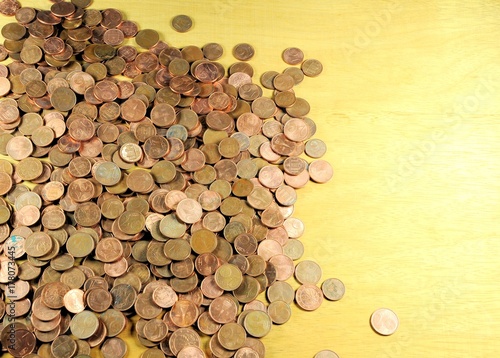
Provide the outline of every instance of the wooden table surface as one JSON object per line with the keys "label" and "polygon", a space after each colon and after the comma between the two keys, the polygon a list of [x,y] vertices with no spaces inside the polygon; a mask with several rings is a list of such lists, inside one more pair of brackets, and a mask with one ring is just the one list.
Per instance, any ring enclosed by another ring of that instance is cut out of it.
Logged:
{"label": "wooden table surface", "polygon": [[[236,61],[231,55],[231,48],[240,41],[254,44],[256,55],[250,62],[255,70],[254,82],[267,70],[283,70],[287,66],[281,59],[282,50],[290,46],[300,47],[308,58],[317,58],[324,64],[324,72],[317,78],[306,78],[295,93],[311,102],[310,117],[316,121],[318,129],[316,136],[327,143],[329,150],[326,156],[335,169],[334,179],[326,185],[311,184],[300,190],[294,214],[306,224],[304,259],[316,260],[323,268],[323,278],[338,277],[345,283],[348,292],[340,302],[324,302],[318,311],[305,312],[294,307],[291,321],[282,326],[275,326],[265,340],[268,357],[312,357],[320,349],[333,349],[343,358],[452,357],[497,357],[499,349],[500,317],[499,259],[500,241],[500,135],[500,2],[489,0],[462,2],[451,0],[377,0],[245,1],[241,0],[195,1],[132,0],[128,1],[94,0],[93,8],[119,7],[129,19],[137,21],[141,28],[154,28],[172,46],[203,45],[209,42],[221,42],[226,53],[220,61],[226,66]],[[369,322],[370,314],[379,307],[389,307],[399,315],[400,327],[394,335],[385,338],[372,331]],[[194,28],[186,34],[175,33],[170,24],[171,17],[181,13],[192,16]],[[143,350],[130,338],[128,358],[137,357]],[[49,8],[50,1],[21,0],[22,5]],[[1,16],[0,25],[11,20]]]}

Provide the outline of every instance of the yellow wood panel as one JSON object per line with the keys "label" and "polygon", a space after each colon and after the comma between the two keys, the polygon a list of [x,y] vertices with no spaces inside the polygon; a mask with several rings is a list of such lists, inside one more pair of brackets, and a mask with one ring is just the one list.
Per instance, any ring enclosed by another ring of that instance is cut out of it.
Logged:
{"label": "yellow wood panel", "polygon": [[[340,302],[327,302],[310,314],[294,308],[292,320],[283,326],[276,326],[264,340],[270,357],[311,357],[320,349],[333,349],[342,357],[497,357],[499,348],[500,319],[498,278],[500,270],[497,257],[500,250],[499,225],[500,173],[497,158],[500,154],[500,44],[500,2],[491,0],[461,2],[452,0],[264,1],[223,0],[217,1],[163,1],[157,0],[125,1],[95,0],[94,8],[118,7],[141,27],[157,29],[165,41],[174,46],[220,42],[227,53],[220,61],[227,66],[235,61],[229,53],[238,42],[250,42],[257,50],[251,63],[256,71],[255,81],[266,70],[282,70],[281,51],[290,45],[302,48],[308,58],[317,58],[324,63],[324,73],[316,79],[307,78],[295,91],[311,103],[311,116],[318,125],[317,137],[323,139],[330,149],[326,157],[334,166],[335,178],[326,185],[312,184],[301,190],[294,215],[306,223],[306,233],[302,239],[306,247],[304,258],[316,260],[323,267],[323,278],[338,277],[346,284],[347,294]],[[383,337],[374,333],[369,326],[369,315],[378,307],[390,307],[400,316],[400,328],[393,336]],[[186,34],[174,33],[169,20],[179,13],[189,14],[194,20],[194,28]],[[49,1],[22,0],[25,5],[49,7]],[[137,357],[141,349],[131,340],[129,357]],[[9,20],[1,17],[2,25]]]}

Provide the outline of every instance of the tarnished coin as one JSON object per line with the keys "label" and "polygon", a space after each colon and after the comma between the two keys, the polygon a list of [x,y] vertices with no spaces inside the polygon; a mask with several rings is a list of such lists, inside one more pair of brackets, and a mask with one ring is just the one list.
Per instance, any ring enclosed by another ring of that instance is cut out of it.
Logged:
{"label": "tarnished coin", "polygon": [[305,152],[309,157],[314,158],[319,158],[323,156],[326,152],[327,148],[325,143],[322,140],[318,139],[311,139],[306,142],[305,147]]}
{"label": "tarnished coin", "polygon": [[99,326],[99,320],[97,316],[92,312],[86,310],[76,314],[71,320],[70,326],[71,332],[74,336],[80,339],[86,339],[92,336],[98,330]]}
{"label": "tarnished coin", "polygon": [[185,15],[176,15],[172,20],[172,27],[178,32],[186,32],[190,30],[193,24],[192,25],[192,20],[189,16]]}
{"label": "tarnished coin", "polygon": [[233,56],[237,59],[241,61],[247,61],[251,59],[254,56],[255,52],[254,47],[247,43],[241,43],[236,45],[233,49]]}
{"label": "tarnished coin", "polygon": [[245,343],[246,336],[246,332],[244,328],[239,324],[234,322],[230,322],[223,325],[219,330],[217,334],[217,337],[220,343],[225,349],[232,350],[236,350],[242,347]]}
{"label": "tarnished coin", "polygon": [[270,303],[267,309],[268,314],[272,321],[276,324],[284,324],[290,319],[292,312],[289,304],[283,301],[275,301]]}
{"label": "tarnished coin", "polygon": [[218,268],[215,274],[215,280],[218,286],[222,289],[227,291],[231,291],[237,289],[240,285],[242,281],[242,274],[238,267],[232,264],[224,264]]}
{"label": "tarnished coin", "polygon": [[345,286],[341,280],[334,278],[329,278],[322,283],[321,288],[325,297],[329,300],[335,301],[339,300],[344,296],[345,292]]}
{"label": "tarnished coin", "polygon": [[259,311],[248,311],[243,321],[244,327],[248,334],[254,337],[260,338],[266,336],[270,331],[272,327],[272,321],[267,312]]}
{"label": "tarnished coin", "polygon": [[298,281],[303,284],[316,284],[320,281],[322,272],[321,268],[318,264],[313,261],[308,260],[304,260],[299,263],[295,266],[295,276]]}

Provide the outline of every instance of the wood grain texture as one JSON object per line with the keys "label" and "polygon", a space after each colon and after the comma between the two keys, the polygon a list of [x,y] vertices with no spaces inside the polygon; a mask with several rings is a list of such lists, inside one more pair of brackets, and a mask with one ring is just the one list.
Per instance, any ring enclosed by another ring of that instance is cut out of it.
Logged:
{"label": "wood grain texture", "polygon": [[[221,61],[226,66],[235,61],[230,54],[233,46],[241,41],[253,44],[257,52],[251,63],[256,70],[255,82],[265,70],[283,70],[286,66],[281,60],[281,51],[290,45],[302,48],[308,58],[317,58],[324,63],[324,72],[316,79],[307,78],[295,91],[311,103],[311,116],[318,125],[317,138],[323,139],[330,149],[326,157],[334,166],[335,178],[326,185],[312,184],[301,190],[294,215],[306,223],[304,259],[313,259],[323,267],[323,278],[338,277],[346,284],[347,293],[340,302],[326,302],[315,312],[307,313],[294,308],[291,322],[277,327],[264,339],[269,357],[311,358],[320,349],[334,349],[342,358],[453,357],[497,357],[499,352],[500,315],[498,278],[500,274],[498,255],[500,251],[500,167],[497,163],[500,152],[500,5],[498,1],[415,0],[263,1],[224,0],[214,1],[168,1],[154,0],[128,1],[94,0],[94,8],[118,7],[142,28],[156,28],[164,40],[173,46],[202,45],[209,42],[221,42],[226,52]],[[369,324],[370,314],[379,307],[389,307],[399,315],[400,327],[392,337],[382,337],[372,331]],[[180,13],[191,15],[195,27],[186,34],[174,33],[169,19]],[[128,338],[130,350],[128,357],[137,357],[143,350],[132,338]],[[49,8],[49,1],[22,0],[23,5]],[[1,17],[2,25],[9,20]]]}

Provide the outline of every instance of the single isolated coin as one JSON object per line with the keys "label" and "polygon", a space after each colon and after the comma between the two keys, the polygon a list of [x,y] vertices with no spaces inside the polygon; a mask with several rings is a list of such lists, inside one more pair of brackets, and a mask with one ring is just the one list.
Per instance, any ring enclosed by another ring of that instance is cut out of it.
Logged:
{"label": "single isolated coin", "polygon": [[339,358],[339,356],[334,352],[330,350],[321,350],[323,351],[319,351],[314,357],[315,358]]}
{"label": "single isolated coin", "polygon": [[370,323],[373,329],[378,333],[385,336],[392,335],[397,329],[399,325],[399,320],[396,314],[392,310],[385,308],[380,308],[373,312],[370,319]]}
{"label": "single isolated coin", "polygon": [[172,27],[178,32],[182,32],[180,33],[186,32],[190,30],[192,26],[192,20],[189,16],[185,15],[176,15],[172,20]]}

